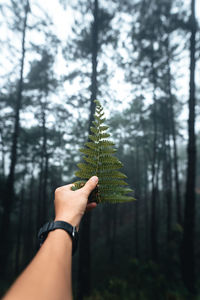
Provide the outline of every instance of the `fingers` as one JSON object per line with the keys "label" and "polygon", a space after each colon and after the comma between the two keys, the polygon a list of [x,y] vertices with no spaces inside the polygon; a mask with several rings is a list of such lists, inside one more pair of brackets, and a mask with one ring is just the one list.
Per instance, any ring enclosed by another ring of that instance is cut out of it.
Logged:
{"label": "fingers", "polygon": [[75,185],[73,183],[71,184],[69,184],[65,186],[67,188],[65,189],[71,190],[71,188]]}
{"label": "fingers", "polygon": [[71,190],[71,187],[75,185],[73,184],[69,184],[61,186],[56,189],[57,191],[60,190],[64,190],[62,189],[67,190]]}
{"label": "fingers", "polygon": [[86,209],[86,211],[90,211],[91,210],[97,206],[97,203],[96,202],[92,202],[92,203],[87,204]]}
{"label": "fingers", "polygon": [[98,182],[98,177],[96,176],[94,176],[90,178],[86,183],[82,189],[83,192],[84,190],[88,197],[89,195],[96,186]]}

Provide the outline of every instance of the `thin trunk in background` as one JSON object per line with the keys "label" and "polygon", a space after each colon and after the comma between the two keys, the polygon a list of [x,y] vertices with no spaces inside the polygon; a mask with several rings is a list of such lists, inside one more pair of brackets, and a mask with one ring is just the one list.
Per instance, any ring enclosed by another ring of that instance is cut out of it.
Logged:
{"label": "thin trunk in background", "polygon": [[35,221],[36,227],[36,233],[42,225],[42,204],[41,206],[42,200],[42,188],[43,174],[44,164],[44,160],[42,156],[41,155],[40,166],[40,171],[38,175],[39,175],[38,182],[38,197],[37,202],[36,219],[36,223]]}
{"label": "thin trunk in background", "polygon": [[170,134],[169,117],[169,113],[168,96],[162,104],[161,108],[161,112],[160,112],[163,117],[162,127],[162,150],[163,170],[163,174],[162,178],[163,184],[164,203],[168,204],[167,205],[166,214],[167,227],[167,244],[169,245],[171,235],[172,225],[172,202],[173,198],[172,193],[172,182],[171,157]]}
{"label": "thin trunk in background", "polygon": [[23,81],[24,66],[25,56],[25,42],[26,38],[27,22],[28,14],[30,10],[29,5],[29,1],[27,0],[25,6],[24,10],[25,14],[24,18],[22,35],[21,54],[21,60],[19,80],[18,86],[17,95],[15,106],[14,129],[12,140],[11,159],[6,189],[7,191],[3,201],[3,209],[4,209],[2,218],[1,235],[0,259],[1,271],[2,274],[5,274],[5,269],[8,257],[7,245],[10,245],[8,240],[9,236],[10,224],[10,219],[13,201],[14,197],[15,169],[17,161],[17,153],[18,139],[20,131],[20,112],[22,103]]}
{"label": "thin trunk in background", "polygon": [[103,223],[107,229],[105,233],[105,243],[108,255],[107,256],[107,263],[111,262],[110,261],[110,258],[112,238],[112,221],[113,217],[112,210],[112,206],[105,205],[103,207],[102,214],[104,217],[103,219]]}
{"label": "thin trunk in background", "polygon": [[[78,299],[81,300],[86,296],[90,295],[90,276],[91,278],[90,269],[91,271],[90,264],[90,234],[91,216],[90,212],[85,215],[84,216],[82,221],[80,238],[79,249],[79,256],[78,279]],[[89,127],[88,131],[90,134],[90,129],[94,116],[95,110],[95,106],[94,101],[97,95],[97,66],[98,60],[97,62],[98,52],[98,0],[94,0],[94,8],[93,15],[94,19],[92,29],[92,65],[91,88],[90,111],[89,123]]]}
{"label": "thin trunk in background", "polygon": [[42,155],[44,163],[43,175],[42,186],[42,222],[46,222],[47,220],[47,210],[46,206],[47,200],[47,189],[48,171],[48,162],[47,143],[47,137],[46,118],[46,99],[44,103],[41,102],[41,106],[42,122],[42,138],[43,142],[42,149]]}
{"label": "thin trunk in background", "polygon": [[169,123],[171,127],[170,131],[172,136],[173,144],[173,159],[175,183],[176,195],[176,217],[177,223],[182,224],[182,214],[181,199],[180,190],[179,173],[178,162],[177,143],[177,139],[176,128],[174,110],[174,98],[172,94],[172,90],[171,77],[172,77],[171,72],[171,68],[170,64],[171,60],[170,55],[170,43],[169,36],[166,41],[166,45],[167,63],[167,89],[169,100],[168,107],[169,105]]}
{"label": "thin trunk in background", "polygon": [[136,160],[135,164],[137,172],[137,176],[136,185],[137,189],[136,192],[136,200],[134,204],[135,204],[135,227],[134,231],[135,235],[134,239],[135,243],[135,257],[139,259],[139,252],[140,254],[139,247],[139,211],[139,207],[141,199],[140,178],[141,180],[140,171],[139,153],[139,147],[137,143],[136,144]]}
{"label": "thin trunk in background", "polygon": [[189,97],[189,108],[188,131],[188,147],[187,151],[188,155],[187,172],[186,189],[185,202],[184,229],[182,245],[182,274],[184,282],[189,291],[194,294],[195,292],[195,256],[194,252],[195,228],[195,188],[196,166],[196,148],[195,125],[195,70],[196,62],[195,57],[196,39],[196,35],[197,27],[195,13],[195,0],[191,0],[191,11],[190,24],[191,28],[190,49],[190,74]]}
{"label": "thin trunk in background", "polygon": [[[33,174],[34,168],[33,166],[32,169],[29,187],[28,205],[27,218],[27,226],[25,240],[26,253],[26,257],[25,261],[28,262],[32,256],[34,247],[34,236],[36,239],[36,233],[34,229],[33,222],[34,218],[34,214],[33,209],[34,205],[33,201],[34,201],[33,197],[34,191],[34,176]],[[34,161],[33,162],[32,161],[34,167]]]}
{"label": "thin trunk in background", "polygon": [[0,127],[0,131],[1,147],[1,174],[3,177],[4,179],[5,177],[5,153],[6,155],[4,140],[3,127],[4,125],[2,121],[2,126]]}
{"label": "thin trunk in background", "polygon": [[41,136],[42,140],[41,157],[40,168],[39,179],[38,192],[37,213],[37,226],[36,224],[37,231],[46,220],[47,222],[47,210],[46,206],[47,196],[47,190],[48,170],[48,163],[47,142],[47,138],[46,117],[46,101],[44,102],[43,103],[41,99],[39,99],[40,103],[41,115]]}
{"label": "thin trunk in background", "polygon": [[26,176],[28,172],[27,169],[27,156],[28,154],[25,150],[24,157],[25,159],[24,164],[23,177],[22,181],[20,197],[19,202],[19,212],[17,228],[17,241],[16,245],[15,262],[15,276],[17,276],[22,269],[24,265],[26,259],[26,255],[24,255],[24,254],[26,250],[25,246],[26,242],[26,222],[27,218],[26,209],[26,202],[25,198],[26,190],[25,188],[26,184]]}
{"label": "thin trunk in background", "polygon": [[113,208],[112,215],[111,217],[113,221],[110,225],[112,225],[112,233],[110,243],[110,262],[108,263],[114,264],[115,260],[115,255],[116,257],[115,250],[116,241],[117,227],[117,211],[118,203],[114,203],[116,204],[113,204]]}
{"label": "thin trunk in background", "polygon": [[15,276],[19,275],[20,270],[21,261],[20,263],[21,244],[21,240],[23,228],[23,224],[24,208],[24,195],[25,191],[24,184],[24,177],[23,179],[23,183],[20,197],[19,202],[19,216],[17,232],[16,250],[15,255]]}
{"label": "thin trunk in background", "polygon": [[167,159],[166,169],[167,177],[167,188],[166,192],[167,206],[167,241],[169,242],[171,238],[172,226],[173,219],[172,218],[172,203],[173,199],[172,186],[172,173],[171,150],[170,141],[171,143],[169,129],[168,127],[167,134],[167,145],[166,149]]}
{"label": "thin trunk in background", "polygon": [[[152,57],[151,65],[152,67],[152,72],[153,92],[153,102],[154,100],[153,107],[153,129],[154,133],[153,140],[153,149],[152,170],[152,174],[151,183],[152,187],[151,200],[151,230],[150,228],[151,236],[151,256],[154,261],[157,261],[158,255],[157,230],[157,216],[156,212],[157,208],[156,204],[157,200],[157,181],[156,179],[157,175],[156,171],[158,172],[157,167],[156,169],[157,157],[157,150],[158,134],[157,113],[157,105],[156,92],[155,94],[156,88],[156,78],[154,64],[154,58]],[[153,49],[153,44],[152,46],[152,51]]]}
{"label": "thin trunk in background", "polygon": [[145,258],[148,258],[149,256],[149,213],[148,196],[148,165],[147,161],[146,152],[147,151],[143,150],[144,164],[144,169],[143,167],[144,173],[144,202],[145,218],[144,223],[145,221]]}

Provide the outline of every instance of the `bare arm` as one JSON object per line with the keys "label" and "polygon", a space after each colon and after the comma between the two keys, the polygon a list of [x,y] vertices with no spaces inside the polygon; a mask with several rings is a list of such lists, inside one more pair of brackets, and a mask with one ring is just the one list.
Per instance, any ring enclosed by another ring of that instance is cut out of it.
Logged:
{"label": "bare arm", "polygon": [[[35,257],[25,270],[11,287],[2,300],[50,300],[72,300],[71,268],[72,260],[72,241],[68,233],[61,229],[58,229],[49,233],[47,238]],[[87,204],[89,194],[95,187],[98,181],[98,177],[92,177],[86,184],[84,187],[76,191],[71,191],[71,185],[67,185],[59,188],[55,191],[55,220],[60,220],[65,221],[74,226],[79,227],[81,219],[86,209],[91,209],[95,207],[96,203]]]}

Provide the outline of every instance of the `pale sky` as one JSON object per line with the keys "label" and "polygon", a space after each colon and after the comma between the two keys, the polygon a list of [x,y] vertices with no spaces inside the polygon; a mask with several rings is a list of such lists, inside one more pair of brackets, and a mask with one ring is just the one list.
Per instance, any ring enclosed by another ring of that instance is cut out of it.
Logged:
{"label": "pale sky", "polygon": [[[176,65],[172,66],[172,71],[177,72],[177,69],[179,69],[179,73],[183,75],[176,79],[176,85],[177,89],[176,93],[181,101],[185,104],[182,112],[179,119],[183,122],[182,125],[185,123],[185,128],[187,125],[188,113],[187,100],[188,102],[189,80],[189,59],[188,54],[186,50],[181,61]],[[66,28],[69,28],[68,34],[70,34],[70,27],[73,22],[74,18],[73,12],[69,7],[67,11],[63,11],[63,8],[58,4],[56,0],[52,1],[49,7],[49,11],[53,18],[57,28],[57,33],[65,42],[66,36]],[[116,69],[115,75],[111,81],[112,89],[117,89],[117,93],[120,99],[126,99],[127,103],[132,101],[132,94],[129,92],[131,87],[132,86],[124,81],[124,74],[120,69]],[[198,60],[196,68],[196,79],[197,87],[199,86],[200,78],[200,62]],[[200,24],[200,1],[198,0],[196,2],[196,18]],[[199,132],[200,129],[200,116],[197,115],[196,127]],[[191,0],[185,0],[185,4],[190,7]],[[118,108],[119,110],[123,109],[125,105],[122,103]],[[55,9],[59,13],[54,14]],[[197,38],[200,38],[200,34],[197,34]],[[101,3],[101,1],[98,2]]]}
{"label": "pale sky", "polygon": [[[52,0],[48,2],[48,7],[46,7],[46,2],[35,0],[36,2],[39,1],[41,6],[48,11],[48,13],[52,18],[55,25],[55,32],[58,37],[65,43],[66,39],[67,39],[67,35],[70,35],[71,26],[74,20],[75,15],[73,11],[70,7],[66,5],[66,10],[64,10],[62,5],[60,4],[58,0]],[[186,102],[188,97],[189,71],[188,73],[189,58],[185,57],[184,64],[182,60],[179,64],[180,72],[185,75],[181,78],[177,78],[177,85],[179,90],[178,92],[181,98],[186,98],[182,100]],[[116,70],[114,77],[111,81],[112,87],[117,86],[117,94],[120,94],[119,98],[124,99],[131,101],[132,97],[129,92],[129,84],[124,82],[123,73],[121,70]],[[58,63],[58,72],[64,74],[65,70],[64,66],[65,62],[61,60]],[[200,1],[196,0],[196,11],[197,19],[200,20]],[[187,119],[187,109],[185,109],[182,114],[182,119]],[[197,81],[199,83],[199,71],[200,67],[198,64]],[[189,6],[191,1],[192,0],[185,0],[186,5]],[[177,66],[174,66],[174,72],[177,68]],[[98,2],[101,3],[101,0]],[[173,65],[172,68],[173,71]]]}

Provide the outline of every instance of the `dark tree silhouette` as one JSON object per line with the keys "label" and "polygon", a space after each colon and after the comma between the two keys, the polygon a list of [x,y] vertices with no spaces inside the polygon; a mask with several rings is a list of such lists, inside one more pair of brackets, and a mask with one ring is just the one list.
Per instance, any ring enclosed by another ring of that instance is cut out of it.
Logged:
{"label": "dark tree silhouette", "polygon": [[[90,212],[84,216],[82,221],[81,230],[81,235],[79,249],[79,259],[78,282],[78,299],[82,300],[86,296],[90,295],[90,268],[91,270],[90,263],[91,254],[90,251],[90,236],[91,216]],[[98,86],[97,81],[97,75],[98,53],[98,0],[94,0],[93,17],[94,19],[92,25],[92,29],[91,27],[92,33],[91,37],[92,39],[91,43],[92,47],[91,49],[92,57],[92,64],[91,87],[90,111],[89,123],[89,127],[88,131],[90,134],[90,128],[92,125],[93,117],[94,119],[95,105],[94,101],[97,96],[97,90]]]}
{"label": "dark tree silhouette", "polygon": [[195,13],[195,0],[191,0],[191,15],[189,24],[190,24],[191,35],[190,40],[190,75],[189,98],[189,108],[188,131],[188,138],[189,136],[187,154],[188,152],[187,173],[186,188],[185,203],[184,226],[183,240],[182,245],[182,273],[184,282],[188,289],[193,293],[195,292],[195,256],[194,252],[195,234],[195,189],[196,167],[196,148],[195,125],[195,103],[196,105],[195,96],[195,70],[196,62],[195,58],[196,42],[196,35],[197,27]]}
{"label": "dark tree silhouette", "polygon": [[1,231],[2,240],[1,241],[2,245],[0,252],[0,256],[1,272],[5,273],[5,268],[7,261],[8,253],[7,248],[9,234],[5,234],[5,232],[9,232],[10,226],[10,221],[12,206],[14,198],[15,169],[17,160],[17,153],[18,141],[20,130],[20,112],[22,103],[23,81],[24,66],[25,56],[25,45],[27,26],[27,20],[30,9],[28,0],[23,2],[24,10],[24,16],[22,33],[21,52],[20,72],[17,93],[16,98],[15,109],[14,128],[12,140],[11,159],[8,178],[7,177],[6,192],[6,197],[4,197],[3,206],[4,211],[3,213]]}

